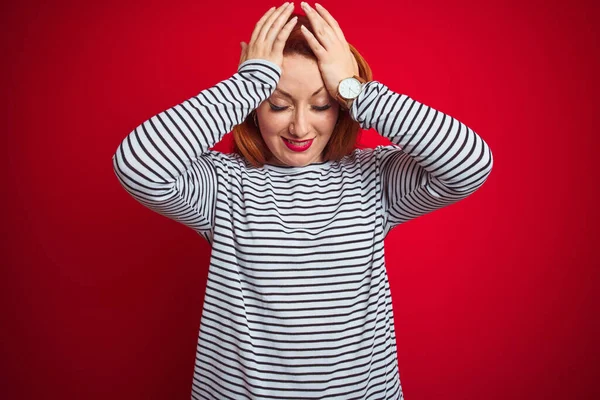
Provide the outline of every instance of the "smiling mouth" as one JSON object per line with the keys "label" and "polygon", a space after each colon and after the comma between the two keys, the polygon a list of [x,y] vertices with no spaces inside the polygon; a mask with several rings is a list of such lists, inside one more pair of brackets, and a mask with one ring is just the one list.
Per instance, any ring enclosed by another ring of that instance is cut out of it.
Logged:
{"label": "smiling mouth", "polygon": [[296,146],[304,146],[306,145],[314,139],[311,139],[303,141],[296,141],[290,140],[286,138],[283,137],[283,139],[287,142],[292,144]]}
{"label": "smiling mouth", "polygon": [[314,139],[315,138],[303,141],[293,141],[282,137],[283,140],[286,145],[289,149],[293,151],[300,152],[307,150],[311,146]]}

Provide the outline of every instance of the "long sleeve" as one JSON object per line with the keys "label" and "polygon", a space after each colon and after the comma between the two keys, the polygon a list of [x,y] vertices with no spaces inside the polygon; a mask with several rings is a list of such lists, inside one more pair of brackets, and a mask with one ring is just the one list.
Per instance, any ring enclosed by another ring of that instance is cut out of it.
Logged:
{"label": "long sleeve", "polygon": [[216,153],[208,150],[236,125],[242,123],[249,114],[271,95],[275,89],[282,72],[278,65],[264,59],[251,59],[242,63],[232,77],[222,81],[187,100],[152,117],[138,126],[121,142],[112,158],[114,171],[124,189],[143,205],[163,215],[182,223],[198,232],[209,241],[213,227],[218,175],[226,172],[215,165]]}
{"label": "long sleeve", "polygon": [[380,171],[381,183],[381,200],[383,211],[385,236],[394,227],[402,223],[464,199],[481,187],[491,173],[493,162],[491,150],[482,138],[458,120],[402,94],[395,93],[379,81],[370,81],[365,86],[364,90],[354,102],[350,111],[352,118],[360,124],[363,129],[374,129],[392,142],[393,146],[378,146],[375,151]]}

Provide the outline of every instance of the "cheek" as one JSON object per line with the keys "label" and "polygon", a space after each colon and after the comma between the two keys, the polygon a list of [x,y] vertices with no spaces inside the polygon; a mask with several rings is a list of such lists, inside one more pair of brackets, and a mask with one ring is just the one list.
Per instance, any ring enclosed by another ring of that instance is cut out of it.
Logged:
{"label": "cheek", "polygon": [[281,118],[277,118],[270,116],[260,120],[260,130],[263,138],[267,139],[274,138],[280,135],[282,131],[286,130],[287,123]]}
{"label": "cheek", "polygon": [[336,102],[330,102],[331,105],[332,103],[332,107],[324,113],[324,117],[328,122],[331,126],[335,125],[340,114],[340,110],[339,107]]}
{"label": "cheek", "polygon": [[336,112],[328,114],[328,115],[323,117],[323,123],[322,128],[323,132],[327,132],[330,136],[332,134],[334,129],[337,122],[338,116],[339,114]]}
{"label": "cheek", "polygon": [[339,111],[335,110],[337,111],[331,113],[329,116],[329,120],[332,125],[335,125],[339,116]]}

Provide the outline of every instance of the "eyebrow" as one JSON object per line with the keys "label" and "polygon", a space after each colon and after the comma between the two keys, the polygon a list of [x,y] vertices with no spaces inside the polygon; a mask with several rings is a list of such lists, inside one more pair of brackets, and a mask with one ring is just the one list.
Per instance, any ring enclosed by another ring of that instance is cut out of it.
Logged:
{"label": "eyebrow", "polygon": [[[276,88],[275,91],[280,93],[285,96],[290,98],[294,98],[289,93],[282,90],[278,88]],[[314,92],[311,96],[312,97],[313,97],[323,90],[324,88],[325,87],[321,87],[321,88]]]}

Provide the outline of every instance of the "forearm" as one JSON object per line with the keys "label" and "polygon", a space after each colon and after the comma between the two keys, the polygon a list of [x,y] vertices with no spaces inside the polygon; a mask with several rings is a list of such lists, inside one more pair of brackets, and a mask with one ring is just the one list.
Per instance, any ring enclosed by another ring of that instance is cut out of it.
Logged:
{"label": "forearm", "polygon": [[399,146],[423,168],[446,186],[456,192],[470,192],[483,183],[491,170],[493,161],[490,148],[481,137],[457,119],[425,105],[405,95],[396,93],[377,80],[367,83],[361,95],[355,100],[351,110],[352,117],[365,129],[373,128],[380,134]]}
{"label": "forearm", "polygon": [[281,75],[281,69],[275,64],[258,58],[243,63],[232,77],[202,91],[198,95],[152,117],[138,126],[122,141],[113,157],[114,171],[123,178],[133,179],[137,183],[147,187],[157,184],[172,183],[188,169],[192,162],[210,149],[238,124],[242,123],[248,115],[253,110],[273,92]]}

